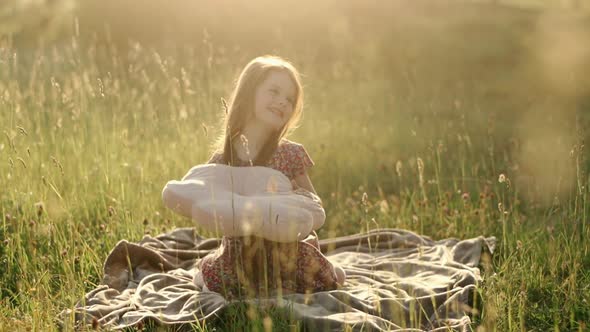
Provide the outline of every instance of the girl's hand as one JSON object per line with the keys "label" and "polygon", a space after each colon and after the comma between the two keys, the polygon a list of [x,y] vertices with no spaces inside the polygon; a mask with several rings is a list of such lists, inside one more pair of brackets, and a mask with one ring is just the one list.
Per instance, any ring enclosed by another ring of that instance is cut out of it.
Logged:
{"label": "girl's hand", "polygon": [[307,197],[311,199],[315,202],[322,206],[322,202],[318,195],[315,192],[307,174],[299,176],[299,181],[307,185],[305,186],[301,185],[296,179],[292,179],[291,182],[293,189],[294,193],[302,195]]}
{"label": "girl's hand", "polygon": [[[298,175],[293,179],[291,181],[293,186],[293,190],[297,193],[307,196],[318,202],[321,206],[321,200],[317,194],[310,179],[308,174],[304,170],[304,172]],[[302,189],[311,194],[300,192],[299,193],[299,189]]]}
{"label": "girl's hand", "polygon": [[320,247],[318,237],[316,232],[314,231],[313,231],[303,240],[301,241],[306,242],[317,248],[319,251]]}
{"label": "girl's hand", "polygon": [[300,187],[296,189],[295,188],[294,193],[307,197],[308,198],[309,198],[320,205],[322,205],[321,199],[315,194],[303,188]]}

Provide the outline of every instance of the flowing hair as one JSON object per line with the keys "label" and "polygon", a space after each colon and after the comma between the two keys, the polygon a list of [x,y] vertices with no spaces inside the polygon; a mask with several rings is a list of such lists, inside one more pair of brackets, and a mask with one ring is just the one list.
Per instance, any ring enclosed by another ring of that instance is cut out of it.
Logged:
{"label": "flowing hair", "polygon": [[222,154],[224,164],[235,165],[233,149],[234,140],[238,139],[245,125],[254,115],[254,110],[256,90],[272,71],[280,71],[288,73],[296,88],[295,100],[292,115],[282,128],[272,133],[268,140],[264,144],[257,156],[252,161],[252,165],[265,166],[275,151],[281,139],[289,135],[298,125],[302,115],[303,101],[303,90],[299,73],[291,63],[280,57],[267,55],[258,57],[250,61],[242,71],[237,80],[228,105],[226,111],[227,112],[224,123],[224,133],[219,137],[216,147],[216,153]]}

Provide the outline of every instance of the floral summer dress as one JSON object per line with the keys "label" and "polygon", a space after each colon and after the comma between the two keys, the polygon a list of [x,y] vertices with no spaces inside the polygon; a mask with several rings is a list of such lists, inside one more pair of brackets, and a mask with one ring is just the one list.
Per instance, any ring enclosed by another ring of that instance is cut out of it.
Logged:
{"label": "floral summer dress", "polygon": [[[294,292],[301,293],[337,289],[337,278],[332,264],[319,250],[319,245],[317,241],[313,244],[306,242],[280,243],[253,236],[245,237],[227,237],[223,236],[218,249],[208,255],[201,260],[200,267],[205,284],[209,290],[222,294],[227,298],[242,297],[268,296],[278,291],[285,293]],[[267,166],[280,171],[292,180],[298,175],[303,174],[306,168],[313,166],[313,162],[302,145],[288,140],[282,140],[277,149],[269,161]],[[222,154],[215,154],[208,163],[223,163]],[[249,166],[249,162],[241,162],[236,166]]]}

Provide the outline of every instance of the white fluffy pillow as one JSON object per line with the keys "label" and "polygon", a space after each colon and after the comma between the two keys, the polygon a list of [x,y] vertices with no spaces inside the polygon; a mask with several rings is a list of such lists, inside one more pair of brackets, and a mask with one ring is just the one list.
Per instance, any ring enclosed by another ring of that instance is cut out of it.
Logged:
{"label": "white fluffy pillow", "polygon": [[316,196],[312,194],[308,196],[294,192],[290,180],[279,171],[265,167],[234,167],[217,164],[206,164],[193,167],[180,181],[169,181],[163,189],[162,195],[165,206],[182,215],[191,218],[206,229],[227,236],[242,236],[253,235],[279,242],[290,242],[304,239],[314,230],[322,226],[325,220],[325,212]]}

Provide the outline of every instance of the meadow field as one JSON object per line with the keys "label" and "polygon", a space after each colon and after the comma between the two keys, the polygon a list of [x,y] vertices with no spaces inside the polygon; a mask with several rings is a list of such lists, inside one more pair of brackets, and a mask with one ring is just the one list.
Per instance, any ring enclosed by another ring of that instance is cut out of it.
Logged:
{"label": "meadow field", "polygon": [[[346,235],[383,227],[408,229],[435,239],[495,236],[499,241],[495,252],[481,261],[484,282],[477,288],[482,304],[472,318],[476,331],[585,331],[590,329],[590,216],[588,142],[590,123],[590,14],[586,11],[516,7],[500,3],[445,1],[335,1],[241,2],[225,0],[208,3],[181,1],[82,2],[73,9],[67,1],[48,2],[54,6],[23,15],[2,21],[0,41],[0,331],[56,331],[55,316],[70,307],[101,282],[103,260],[119,240],[139,241],[145,234],[154,235],[194,223],[165,209],[160,194],[167,181],[181,178],[190,167],[208,160],[224,114],[221,99],[228,98],[238,71],[254,56],[273,53],[290,59],[303,75],[305,100],[303,125],[289,138],[304,144],[316,164],[309,173],[327,212],[327,222],[318,235],[322,238]],[[288,312],[237,308],[196,331],[264,331],[270,317],[274,331],[288,331],[294,325]]]}

